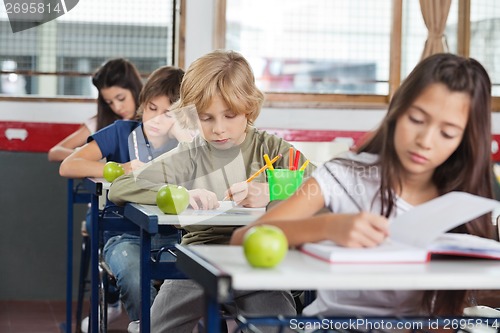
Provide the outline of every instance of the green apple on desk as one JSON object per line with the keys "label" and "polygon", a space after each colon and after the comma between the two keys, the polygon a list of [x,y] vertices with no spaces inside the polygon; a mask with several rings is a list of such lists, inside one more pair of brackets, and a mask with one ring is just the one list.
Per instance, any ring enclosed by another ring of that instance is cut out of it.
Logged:
{"label": "green apple on desk", "polygon": [[259,225],[251,228],[244,234],[243,248],[245,256],[251,266],[259,268],[272,268],[279,264],[284,258],[288,250],[288,242],[286,237],[282,230],[277,227],[269,225]]}
{"label": "green apple on desk", "polygon": [[111,161],[110,161],[105,164],[103,172],[103,176],[108,182],[112,182],[117,178],[125,173],[123,167],[118,163]]}
{"label": "green apple on desk", "polygon": [[186,188],[181,186],[170,184],[166,184],[161,187],[158,192],[156,198],[156,202],[158,207],[163,213],[168,214],[172,214],[176,215],[181,213],[188,207],[189,203],[189,193]]}

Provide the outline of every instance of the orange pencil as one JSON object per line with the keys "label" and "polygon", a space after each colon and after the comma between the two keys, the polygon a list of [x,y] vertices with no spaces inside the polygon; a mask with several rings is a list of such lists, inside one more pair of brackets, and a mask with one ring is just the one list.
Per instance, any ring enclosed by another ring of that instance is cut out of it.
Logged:
{"label": "orange pencil", "polygon": [[294,160],[294,149],[295,148],[291,147],[289,149],[289,169],[292,170],[293,170],[294,162],[293,164]]}

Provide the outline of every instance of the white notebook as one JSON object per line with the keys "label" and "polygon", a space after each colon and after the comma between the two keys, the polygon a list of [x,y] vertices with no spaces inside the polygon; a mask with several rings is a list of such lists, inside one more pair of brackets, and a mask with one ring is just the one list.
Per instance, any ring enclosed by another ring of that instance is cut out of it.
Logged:
{"label": "white notebook", "polygon": [[331,241],[325,241],[317,243],[307,243],[301,246],[301,251],[316,258],[334,263],[410,263],[427,262],[432,254],[441,254],[467,256],[483,258],[500,259],[500,243],[492,240],[464,234],[446,234],[445,232],[491,211],[500,206],[500,201],[485,198],[462,192],[451,192],[416,207],[392,221],[389,228],[390,237],[378,246],[370,248],[349,248],[340,246]]}

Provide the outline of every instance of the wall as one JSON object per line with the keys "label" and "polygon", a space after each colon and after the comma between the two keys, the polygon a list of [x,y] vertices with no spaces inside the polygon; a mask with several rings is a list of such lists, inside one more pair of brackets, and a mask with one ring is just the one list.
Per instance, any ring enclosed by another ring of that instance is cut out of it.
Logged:
{"label": "wall", "polygon": [[[0,234],[0,300],[49,299],[65,299],[66,277],[66,198],[66,181],[58,175],[58,164],[48,163],[46,153],[0,152],[0,172],[2,179],[0,194],[0,220],[3,228]],[[80,227],[86,208],[81,205],[75,211],[74,227],[75,233],[74,262],[79,263]],[[74,285],[76,290],[76,275]]]}

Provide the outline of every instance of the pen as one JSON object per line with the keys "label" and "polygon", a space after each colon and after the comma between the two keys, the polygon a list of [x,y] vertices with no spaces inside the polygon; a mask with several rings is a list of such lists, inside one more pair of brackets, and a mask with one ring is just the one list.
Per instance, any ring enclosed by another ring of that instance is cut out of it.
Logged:
{"label": "pen", "polygon": [[[266,165],[265,165],[259,169],[259,170],[249,177],[246,181],[248,183],[255,179],[257,177],[268,168],[267,162]],[[271,165],[277,161],[282,155],[283,154],[279,154],[276,156],[271,160],[270,161]],[[224,201],[228,200],[231,196],[229,195],[227,196],[225,196],[223,200]]]}
{"label": "pen", "polygon": [[294,165],[293,161],[294,149],[295,148],[291,147],[289,149],[289,169],[292,170],[293,170],[293,165]]}

